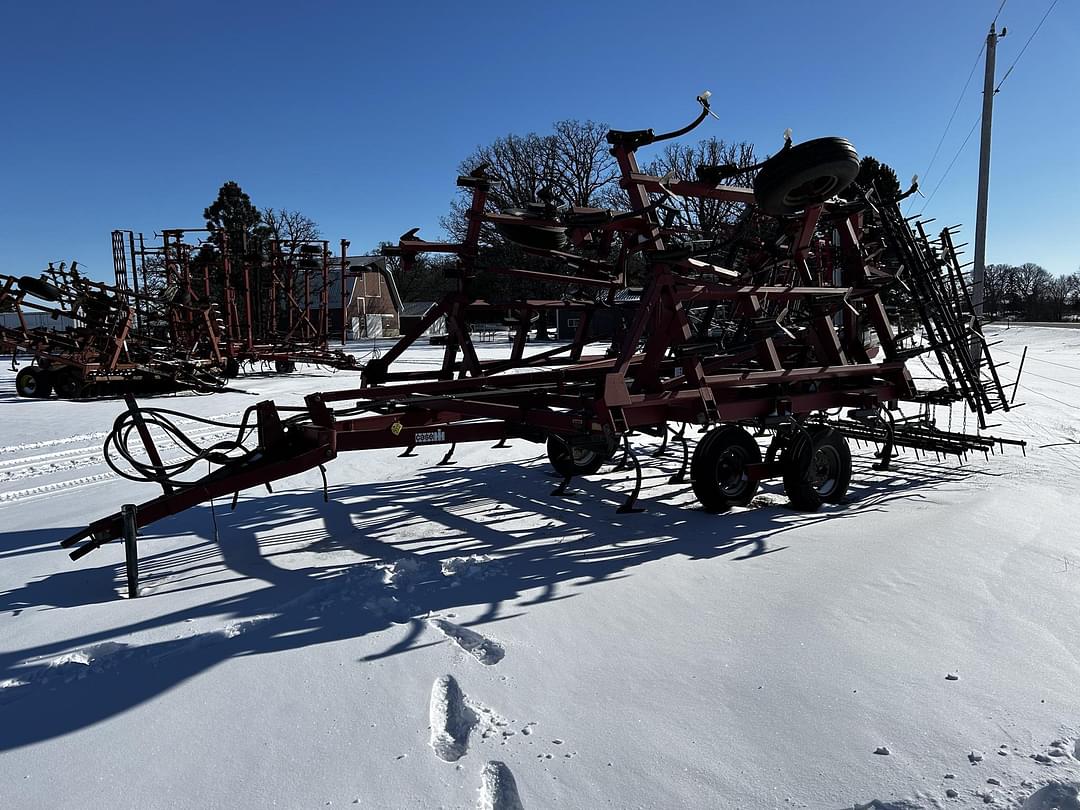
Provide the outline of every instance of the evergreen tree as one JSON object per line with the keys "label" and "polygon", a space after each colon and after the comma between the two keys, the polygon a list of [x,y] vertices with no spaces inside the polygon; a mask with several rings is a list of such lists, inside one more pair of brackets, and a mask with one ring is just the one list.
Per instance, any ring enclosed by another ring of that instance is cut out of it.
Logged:
{"label": "evergreen tree", "polygon": [[252,202],[250,198],[235,181],[228,181],[222,185],[215,201],[203,211],[208,228],[228,235],[231,256],[240,256],[245,249],[252,250],[255,246],[248,243],[256,228],[263,221],[260,211]]}
{"label": "evergreen tree", "polygon": [[[856,184],[865,189],[876,188],[876,198],[881,201],[892,200],[902,192],[896,173],[888,164],[882,163],[872,156],[868,155],[861,159],[859,172],[856,178]],[[850,199],[849,193],[843,195]],[[850,191],[854,193],[854,187]]]}

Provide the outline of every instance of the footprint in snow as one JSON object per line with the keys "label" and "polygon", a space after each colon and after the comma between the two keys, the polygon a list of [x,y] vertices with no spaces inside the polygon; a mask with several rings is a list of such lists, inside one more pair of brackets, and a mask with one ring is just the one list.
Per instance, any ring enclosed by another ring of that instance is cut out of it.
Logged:
{"label": "footprint in snow", "polygon": [[430,625],[441,632],[484,665],[495,665],[504,657],[505,651],[499,643],[476,632],[440,618],[428,619]]}
{"label": "footprint in snow", "polygon": [[1051,782],[1028,797],[1020,806],[1021,810],[1080,810],[1080,786],[1075,783]]}
{"label": "footprint in snow", "polygon": [[513,775],[508,767],[504,763],[497,761],[490,761],[484,766],[480,791],[480,802],[479,807],[483,810],[524,810]]}
{"label": "footprint in snow", "polygon": [[461,758],[467,751],[469,733],[478,721],[476,715],[466,704],[464,695],[456,680],[451,675],[444,675],[434,682],[431,692],[429,710],[429,718],[431,729],[430,743],[437,756],[444,761],[453,762]]}

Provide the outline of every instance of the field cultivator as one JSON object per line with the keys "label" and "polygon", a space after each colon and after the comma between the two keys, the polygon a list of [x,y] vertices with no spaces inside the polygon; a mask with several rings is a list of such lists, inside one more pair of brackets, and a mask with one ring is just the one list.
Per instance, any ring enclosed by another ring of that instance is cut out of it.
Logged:
{"label": "field cultivator", "polygon": [[[897,202],[854,184],[860,162],[850,143],[837,137],[790,143],[758,166],[752,189],[725,184],[740,168],[702,165],[693,179],[649,176],[637,164],[638,149],[686,134],[710,113],[707,93],[696,120],[675,132],[612,131],[607,134],[626,196],[623,211],[560,206],[551,197],[525,209],[498,210],[491,202],[500,182],[480,167],[457,182],[471,194],[467,233],[459,244],[427,242],[410,230],[389,252],[400,256],[405,273],[419,253],[452,255],[455,289],[392,349],[366,365],[360,388],[307,395],[303,407],[281,407],[264,400],[246,411],[233,440],[200,450],[179,430],[173,413],[129,403],[106,445],[106,457],[121,476],[162,485],[161,497],[97,521],[63,541],[75,560],[103,543],[194,505],[322,466],[344,451],[397,447],[405,456],[421,445],[445,445],[448,462],[457,443],[519,438],[543,444],[562,481],[553,494],[563,494],[574,476],[593,474],[620,453],[638,480],[620,511],[634,511],[643,476],[629,437],[646,432],[682,446],[682,467],[672,481],[689,480],[702,507],[714,512],[749,503],[763,479],[780,477],[793,506],[806,510],[843,499],[853,471],[847,437],[879,443],[879,465],[887,467],[897,446],[960,456],[1013,442],[936,428],[933,408],[958,402],[975,413],[981,430],[989,413],[1010,408],[978,324],[949,230],[933,240],[902,217]],[[563,283],[569,292],[561,300],[479,301],[469,292],[478,276],[492,273]],[[571,307],[580,319],[571,343],[535,354],[525,354],[526,331],[533,312]],[[469,324],[499,312],[519,324],[506,359],[481,359],[471,341]],[[400,370],[396,362],[438,316],[447,320],[447,340],[440,366],[432,371]],[[590,349],[588,321],[602,311],[628,306],[619,301],[634,275],[645,281],[610,349]],[[547,261],[550,271],[496,266],[484,260],[483,244],[500,237]],[[726,203],[732,215],[711,233],[682,217],[677,198]],[[940,388],[920,390],[907,364],[926,355],[939,363]],[[187,453],[184,462],[164,463],[152,434],[169,438]],[[195,480],[185,474],[203,460],[218,464],[218,470]],[[693,424],[702,430],[691,455],[687,428]],[[900,415],[903,401],[920,411],[914,418]],[[971,343],[980,343],[979,359],[972,360]]]}
{"label": "field cultivator", "polygon": [[[329,346],[328,304],[333,261],[327,241],[272,242],[268,260],[243,258],[238,269],[230,264],[227,236],[200,229],[171,229],[162,231],[159,244],[148,244],[143,235],[119,230],[112,233],[115,284],[93,281],[80,272],[76,263],[51,265],[39,276],[0,276],[0,312],[17,316],[0,329],[0,352],[29,355],[33,361],[16,376],[17,394],[26,397],[88,398],[129,393],[152,393],[185,390],[212,392],[221,389],[246,366],[271,368],[279,373],[292,372],[300,362],[356,371],[359,367],[354,356]],[[42,312],[67,327],[30,327],[28,315]],[[343,239],[340,279],[340,302],[348,301],[347,280],[354,276],[345,263]],[[193,232],[206,236],[200,241],[191,241]]]}
{"label": "field cultivator", "polygon": [[[218,351],[224,359],[224,376],[234,378],[246,364],[253,369],[263,365],[283,374],[295,370],[297,363],[314,364],[340,369],[358,369],[356,358],[341,350],[330,349],[329,306],[333,281],[339,282],[339,302],[348,302],[347,282],[352,276],[343,255],[349,243],[343,239],[341,260],[332,255],[326,240],[270,240],[266,253],[246,249],[232,250],[227,233],[200,229],[171,229],[162,231],[160,245],[147,245],[144,236],[130,231],[113,232],[115,270],[119,284],[130,276],[136,290],[141,276],[143,289],[154,284],[165,294],[185,300],[213,301],[217,313]],[[340,261],[340,271],[334,280],[332,271]],[[347,341],[343,327],[340,342]]]}
{"label": "field cultivator", "polygon": [[[18,353],[29,354],[33,361],[16,375],[16,389],[19,396],[44,398],[55,392],[60,398],[85,398],[136,391],[144,393],[190,389],[200,391],[216,391],[224,385],[223,358],[217,350],[218,337],[213,307],[161,300],[117,286],[92,281],[80,273],[75,262],[68,269],[63,263],[58,267],[51,266],[39,277],[0,276],[0,312],[16,314],[18,325],[0,327],[0,351],[12,353],[14,367]],[[27,326],[30,313],[46,313],[53,319],[67,318],[71,325],[64,329]]]}

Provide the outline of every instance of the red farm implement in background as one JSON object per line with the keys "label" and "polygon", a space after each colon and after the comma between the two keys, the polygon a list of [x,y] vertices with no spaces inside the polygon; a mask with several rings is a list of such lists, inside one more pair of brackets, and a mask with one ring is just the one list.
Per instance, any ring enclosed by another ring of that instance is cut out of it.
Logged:
{"label": "red farm implement in background", "polygon": [[[244,364],[268,364],[281,374],[293,371],[298,363],[318,364],[340,369],[357,369],[356,359],[341,350],[330,350],[329,305],[333,281],[338,282],[342,310],[348,298],[347,281],[352,275],[344,261],[332,255],[326,240],[270,240],[267,251],[232,250],[226,233],[199,229],[175,229],[162,231],[160,244],[148,246],[143,235],[127,231],[114,231],[114,263],[118,280],[130,276],[134,285],[152,285],[183,298],[215,302],[219,335],[218,350],[225,359],[225,376],[236,377]],[[332,269],[338,269],[336,280],[332,278]],[[191,242],[191,234],[202,235]],[[343,328],[340,342],[346,342]]]}
{"label": "red farm implement in background", "polygon": [[[75,264],[51,266],[39,277],[0,277],[0,312],[16,315],[17,325],[0,326],[0,349],[16,358],[19,353],[30,356],[31,363],[20,370],[16,378],[16,392],[23,397],[48,397],[54,390],[60,398],[84,398],[137,391],[144,393],[191,389],[208,393],[224,386],[224,359],[219,350],[219,334],[214,307],[203,302],[160,298],[119,285],[109,285],[85,278]],[[31,315],[43,315],[65,326],[30,325]]]}
{"label": "red farm implement in background", "polygon": [[[637,150],[688,133],[710,114],[707,93],[697,119],[675,132],[610,131],[607,138],[619,166],[627,203],[623,211],[560,206],[551,198],[524,209],[492,210],[490,195],[500,181],[480,168],[457,182],[471,194],[467,231],[461,243],[427,242],[410,230],[388,252],[400,257],[405,273],[419,253],[449,254],[456,287],[388,352],[366,364],[360,388],[308,395],[302,408],[282,408],[267,400],[249,409],[237,425],[235,439],[168,465],[148,438],[150,426],[177,435],[170,414],[130,402],[106,444],[106,457],[118,473],[134,480],[158,482],[165,492],[137,508],[100,519],[63,541],[74,559],[115,538],[194,505],[318,467],[345,451],[444,444],[448,461],[457,443],[519,438],[545,444],[563,492],[574,476],[593,474],[618,454],[637,471],[637,484],[619,511],[635,511],[642,475],[629,437],[642,432],[674,439],[682,448],[682,467],[672,480],[690,479],[701,506],[713,512],[748,503],[763,479],[780,477],[793,506],[807,510],[844,498],[852,472],[847,436],[879,443],[884,467],[898,445],[955,455],[987,450],[1005,439],[937,429],[933,407],[963,402],[985,429],[987,414],[1010,408],[988,350],[973,362],[969,344],[984,343],[949,230],[934,238],[902,218],[897,202],[853,185],[860,164],[853,147],[840,137],[791,144],[758,166],[752,189],[724,184],[736,168],[704,165],[689,179],[647,176],[637,164]],[[478,276],[494,273],[564,284],[568,292],[560,300],[484,301],[470,293]],[[568,308],[578,315],[577,335],[567,344],[534,355],[525,353],[526,332],[533,313]],[[397,360],[439,316],[448,322],[442,363],[432,371],[402,370]],[[506,312],[518,327],[504,359],[480,359],[469,326]],[[529,270],[487,263],[482,245],[495,234],[548,261],[549,270]],[[726,202],[733,214],[717,233],[704,234],[680,216],[679,199]],[[588,344],[590,320],[616,310],[624,323],[610,348]],[[921,391],[907,365],[927,355],[938,364],[939,388]],[[182,480],[187,471],[205,460],[219,469],[197,480]],[[624,297],[632,273],[645,280],[641,296]],[[687,428],[691,425],[703,428],[691,455]],[[141,450],[127,441],[136,427],[144,443]],[[899,416],[901,402],[913,404],[914,415]]]}
{"label": "red farm implement in background", "polygon": [[0,351],[31,359],[16,377],[17,394],[26,397],[88,398],[129,393],[143,394],[181,390],[216,392],[247,365],[253,368],[261,364],[280,373],[293,372],[298,362],[358,371],[357,359],[340,349],[331,349],[328,317],[332,266],[337,270],[343,324],[341,339],[345,343],[345,303],[348,299],[347,281],[355,276],[343,258],[332,257],[326,241],[271,242],[268,255],[231,262],[226,236],[203,229],[166,229],[155,243],[132,231],[113,231],[114,284],[93,281],[79,271],[77,263],[52,265],[39,276],[0,276],[0,312],[16,316],[0,327]]}

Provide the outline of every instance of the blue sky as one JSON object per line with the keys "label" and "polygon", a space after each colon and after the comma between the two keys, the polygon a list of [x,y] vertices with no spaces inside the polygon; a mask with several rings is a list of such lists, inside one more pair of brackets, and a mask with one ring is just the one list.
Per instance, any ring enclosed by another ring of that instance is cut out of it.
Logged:
{"label": "blue sky", "polygon": [[[49,260],[78,259],[97,277],[111,276],[109,231],[117,227],[149,233],[167,227],[201,227],[201,214],[225,180],[237,180],[257,205],[299,209],[317,221],[327,239],[347,238],[360,250],[419,226],[429,239],[439,236],[438,220],[452,199],[457,164],[477,145],[508,133],[543,132],[558,118],[594,119],[619,128],[674,128],[695,114],[694,96],[707,87],[721,120],[709,120],[698,133],[754,142],[761,154],[776,150],[787,126],[797,141],[838,134],[896,169],[902,181],[924,173],[1001,0],[887,3],[725,2],[219,3],[163,3],[7,3],[0,12],[6,42],[0,52],[0,84],[6,112],[0,128],[0,273],[36,273]],[[1080,8],[1068,0],[1058,3],[996,98],[987,258],[989,262],[1037,262],[1056,274],[1080,269],[1080,48]],[[963,223],[969,240],[974,227],[978,129],[926,211],[941,224]],[[1051,0],[1008,0],[999,20],[1010,32],[998,46],[998,77],[1012,64]],[[921,178],[929,195],[980,111],[982,68],[979,64],[931,173]]]}

